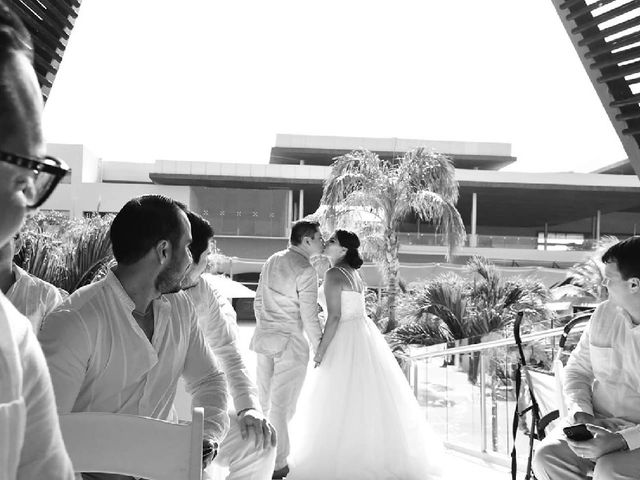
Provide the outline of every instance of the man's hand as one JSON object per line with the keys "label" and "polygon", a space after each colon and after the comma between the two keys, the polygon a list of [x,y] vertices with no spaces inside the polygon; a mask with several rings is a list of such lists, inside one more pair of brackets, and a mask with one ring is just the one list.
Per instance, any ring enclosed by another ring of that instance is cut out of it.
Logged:
{"label": "man's hand", "polygon": [[246,441],[249,437],[252,431],[255,435],[255,446],[258,447],[267,448],[270,442],[271,446],[276,446],[276,430],[267,420],[262,413],[255,409],[249,409],[242,412],[239,416],[238,420],[240,427],[241,436]]}
{"label": "man's hand", "polygon": [[214,442],[205,438],[203,441],[202,460],[202,468],[203,470],[207,468],[216,456],[217,454],[218,445]]}
{"label": "man's hand", "polygon": [[612,432],[602,427],[591,424],[587,424],[587,429],[594,434],[594,438],[590,440],[580,441],[573,441],[567,438],[567,443],[574,453],[579,457],[594,460],[594,461],[606,454],[627,448],[627,444],[622,435]]}
{"label": "man's hand", "polygon": [[574,424],[597,424],[594,418],[594,416],[585,412],[578,412],[574,414]]}

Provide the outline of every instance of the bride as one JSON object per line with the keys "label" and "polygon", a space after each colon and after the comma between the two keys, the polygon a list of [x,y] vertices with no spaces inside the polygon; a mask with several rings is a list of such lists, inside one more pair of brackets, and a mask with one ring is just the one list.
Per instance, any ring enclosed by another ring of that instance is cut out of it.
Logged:
{"label": "bride", "polygon": [[301,393],[291,427],[292,448],[288,480],[421,480],[439,478],[443,447],[428,427],[412,392],[383,336],[365,313],[364,294],[365,287],[357,269],[364,263],[358,251],[360,241],[354,233],[338,229],[327,242],[324,254],[329,257],[332,267],[326,273],[324,282],[319,292],[319,300],[327,315],[325,331],[314,360],[316,368],[309,373]]}

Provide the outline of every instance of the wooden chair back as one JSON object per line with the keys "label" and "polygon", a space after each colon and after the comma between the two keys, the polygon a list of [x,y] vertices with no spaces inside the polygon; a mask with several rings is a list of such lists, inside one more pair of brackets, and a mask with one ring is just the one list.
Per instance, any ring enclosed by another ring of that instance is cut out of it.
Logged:
{"label": "wooden chair back", "polygon": [[152,480],[202,480],[202,446],[204,415],[202,408],[193,408],[191,423],[178,424],[156,419],[131,415],[91,412],[73,413],[60,416],[60,423],[65,445],[72,461],[76,472],[100,472],[134,476]]}

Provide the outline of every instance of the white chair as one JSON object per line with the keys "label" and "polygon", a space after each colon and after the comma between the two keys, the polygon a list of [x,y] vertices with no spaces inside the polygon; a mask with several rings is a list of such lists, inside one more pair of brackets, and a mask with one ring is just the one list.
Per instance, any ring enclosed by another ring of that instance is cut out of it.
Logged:
{"label": "white chair", "polygon": [[73,413],[60,416],[60,423],[65,445],[72,461],[76,472],[100,472],[134,476],[152,480],[202,480],[202,446],[204,417],[203,408],[193,408],[191,424],[176,424],[156,419],[131,415],[91,412]]}

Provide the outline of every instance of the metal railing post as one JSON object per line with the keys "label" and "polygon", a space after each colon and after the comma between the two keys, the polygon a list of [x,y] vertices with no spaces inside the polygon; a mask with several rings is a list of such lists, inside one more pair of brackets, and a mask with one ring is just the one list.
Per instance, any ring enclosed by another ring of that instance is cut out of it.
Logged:
{"label": "metal railing post", "polygon": [[482,350],[479,354],[480,386],[480,405],[481,447],[481,452],[486,454],[487,448],[487,419],[486,398],[485,394],[486,390],[485,377],[485,370],[484,353]]}

